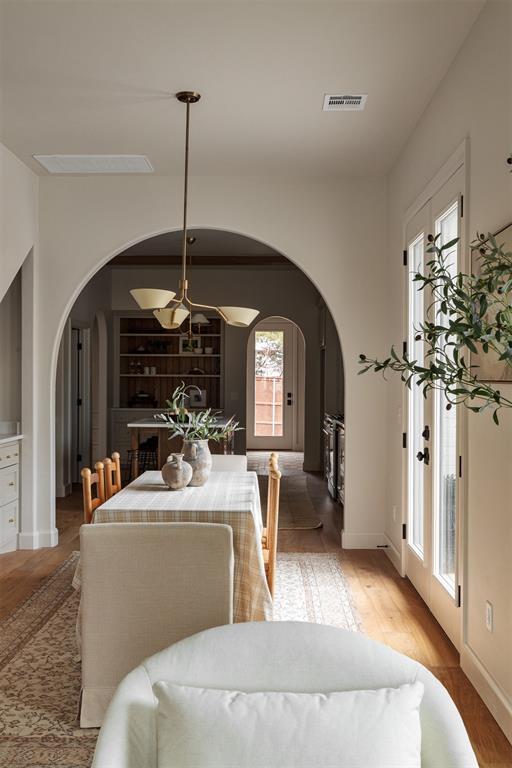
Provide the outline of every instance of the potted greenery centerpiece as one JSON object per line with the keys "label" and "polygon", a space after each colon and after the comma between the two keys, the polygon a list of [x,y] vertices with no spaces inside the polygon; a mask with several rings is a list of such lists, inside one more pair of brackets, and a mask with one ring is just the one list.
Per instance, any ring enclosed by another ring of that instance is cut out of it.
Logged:
{"label": "potted greenery centerpiece", "polygon": [[[429,246],[427,252],[433,254],[426,266],[426,273],[417,272],[414,277],[420,291],[424,291],[429,298],[425,319],[415,330],[415,340],[423,342],[423,360],[419,362],[407,351],[400,356],[392,346],[388,358],[373,359],[364,354],[360,354],[361,374],[371,370],[385,374],[389,370],[399,373],[404,384],[410,388],[414,384],[420,387],[425,396],[432,390],[441,390],[444,394],[447,409],[460,404],[475,412],[491,411],[494,423],[499,424],[499,409],[512,407],[512,400],[487,381],[480,380],[476,356],[488,355],[507,368],[512,366],[512,252],[506,250],[490,235],[478,235],[477,241],[472,244],[476,262],[475,271],[469,274],[453,272],[446,253],[458,242],[458,238],[441,245],[439,236],[428,235]],[[471,353],[476,358],[471,363]]]}
{"label": "potted greenery centerpiece", "polygon": [[175,389],[167,403],[169,409],[154,418],[169,423],[169,439],[180,435],[183,440],[182,452],[184,461],[192,467],[192,475],[189,485],[198,486],[205,484],[211,471],[212,461],[209,445],[210,440],[218,442],[232,435],[232,433],[241,429],[238,422],[232,417],[226,421],[221,420],[221,412],[210,409],[199,411],[189,411],[185,408],[184,401],[188,397],[187,390],[196,387],[192,386],[186,387],[183,383]]}

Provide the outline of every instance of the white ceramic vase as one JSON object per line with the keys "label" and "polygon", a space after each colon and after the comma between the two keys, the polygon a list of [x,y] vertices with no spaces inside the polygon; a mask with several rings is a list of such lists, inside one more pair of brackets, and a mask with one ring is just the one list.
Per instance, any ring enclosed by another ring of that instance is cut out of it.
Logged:
{"label": "white ceramic vase", "polygon": [[212,466],[212,459],[208,443],[208,440],[184,440],[182,448],[185,460],[192,467],[193,473],[189,484],[192,486],[202,486],[207,482]]}
{"label": "white ceramic vase", "polygon": [[169,456],[166,463],[162,468],[162,476],[164,481],[169,488],[173,490],[180,490],[186,487],[191,481],[193,474],[193,470],[190,464],[183,460],[183,454],[178,454],[174,453]]}

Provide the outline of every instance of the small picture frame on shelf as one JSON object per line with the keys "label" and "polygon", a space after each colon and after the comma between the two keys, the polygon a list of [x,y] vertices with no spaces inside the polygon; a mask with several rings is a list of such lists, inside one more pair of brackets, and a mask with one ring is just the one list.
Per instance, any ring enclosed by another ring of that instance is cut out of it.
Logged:
{"label": "small picture frame on shelf", "polygon": [[202,407],[206,407],[207,403],[207,393],[205,389],[201,389],[200,393],[195,390],[194,391],[190,391],[189,398],[190,407],[195,408]]}
{"label": "small picture frame on shelf", "polygon": [[181,334],[179,340],[179,353],[181,354],[194,353],[196,349],[201,349],[201,338],[198,336],[193,336],[189,338],[188,334]]}

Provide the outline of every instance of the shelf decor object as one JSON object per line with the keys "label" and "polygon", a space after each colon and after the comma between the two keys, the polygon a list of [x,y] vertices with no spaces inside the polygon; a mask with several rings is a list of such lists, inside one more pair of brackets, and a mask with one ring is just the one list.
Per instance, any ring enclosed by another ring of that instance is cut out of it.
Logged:
{"label": "shelf decor object", "polygon": [[[208,333],[197,334],[194,325],[194,334],[191,338],[180,329],[164,332],[152,313],[138,311],[117,317],[115,321],[116,386],[114,392],[115,408],[163,408],[170,393],[181,380],[206,392],[206,402],[192,407],[208,406],[217,409],[222,409],[224,404],[224,333],[226,326],[220,317],[210,312],[209,323],[201,326]],[[146,398],[135,397],[141,390],[146,393]],[[212,351],[206,355],[206,347]]]}
{"label": "shelf decor object", "polygon": [[205,305],[195,302],[190,298],[187,274],[187,214],[188,192],[189,138],[190,116],[190,105],[199,101],[201,94],[191,91],[182,91],[175,94],[178,101],[186,104],[185,168],[184,177],[182,252],[182,275],[179,285],[179,297],[175,292],[158,289],[139,288],[131,290],[131,294],[141,309],[151,309],[161,326],[168,330],[179,328],[185,320],[189,317],[189,326],[188,333],[192,337],[192,324],[197,321],[198,316],[205,317],[201,312],[192,314],[196,310],[214,310],[226,324],[238,327],[248,327],[259,314],[259,310],[241,307]]}

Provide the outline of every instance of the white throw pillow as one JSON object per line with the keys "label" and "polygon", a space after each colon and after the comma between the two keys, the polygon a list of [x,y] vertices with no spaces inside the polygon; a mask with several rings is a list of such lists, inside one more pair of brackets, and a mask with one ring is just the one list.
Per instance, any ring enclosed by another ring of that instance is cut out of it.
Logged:
{"label": "white throw pillow", "polygon": [[421,732],[419,709],[424,689],[422,682],[376,690],[337,692],[326,694],[267,692],[248,693],[182,686],[159,680],[153,687],[158,703],[158,768],[421,768]]}

